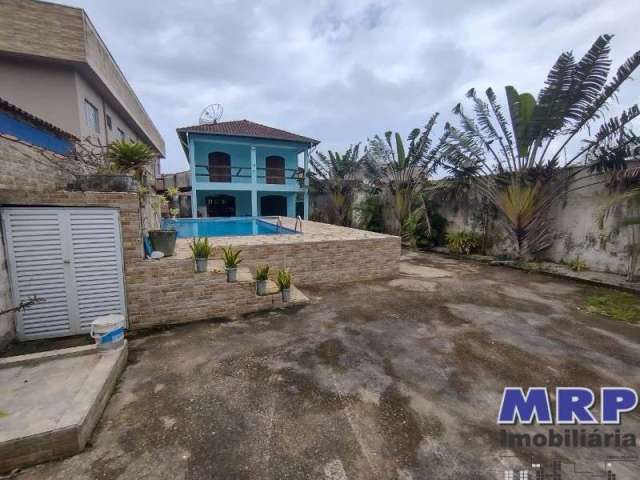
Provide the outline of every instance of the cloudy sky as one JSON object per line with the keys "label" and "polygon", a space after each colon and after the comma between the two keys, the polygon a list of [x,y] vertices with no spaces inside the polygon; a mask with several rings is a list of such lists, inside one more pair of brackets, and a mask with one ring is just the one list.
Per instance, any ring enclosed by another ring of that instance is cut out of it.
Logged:
{"label": "cloudy sky", "polygon": [[[141,1],[66,0],[62,3],[84,7],[166,141],[168,155],[162,166],[167,173],[187,168],[174,128],[197,123],[201,109],[212,102],[224,105],[224,120],[244,118],[320,139],[320,149],[339,149],[390,129],[404,132],[424,124],[432,112],[441,112],[442,124],[470,87],[484,90],[490,85],[502,95],[504,85],[513,85],[520,91],[538,92],[549,69],[561,51],[572,50],[579,58],[600,33],[614,33],[613,48],[614,68],[640,47],[640,0],[523,0],[501,1],[349,0],[335,1],[315,0],[233,1],[229,0]],[[640,82],[628,83],[619,98],[624,106],[640,101]]]}

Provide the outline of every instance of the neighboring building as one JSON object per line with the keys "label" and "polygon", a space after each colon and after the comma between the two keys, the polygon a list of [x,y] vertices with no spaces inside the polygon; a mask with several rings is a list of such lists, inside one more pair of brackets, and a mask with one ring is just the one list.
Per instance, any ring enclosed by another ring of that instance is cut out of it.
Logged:
{"label": "neighboring building", "polygon": [[274,216],[303,216],[308,219],[309,206],[307,173],[310,152],[319,142],[313,139],[245,120],[206,124],[176,129],[189,162],[191,177],[191,212],[193,217]]}
{"label": "neighboring building", "polygon": [[[53,191],[64,187],[74,180],[74,173],[86,173],[87,167],[64,155],[77,139],[72,135],[51,124],[24,111],[0,98],[0,196],[5,192],[21,191],[36,196],[43,191]],[[0,235],[0,311],[6,311],[16,307],[18,303],[12,295],[7,260],[11,260],[10,256],[5,254],[3,235]],[[0,351],[14,338],[16,313],[9,311],[0,315]],[[45,274],[41,268],[38,272],[38,278],[42,278]],[[33,244],[37,244],[37,239],[32,239]]]}
{"label": "neighboring building", "polygon": [[105,145],[114,140],[127,139],[142,141],[154,149],[159,157],[154,166],[155,177],[160,175],[159,158],[164,157],[165,149],[164,141],[86,14],[82,9],[32,0],[0,0],[0,97],[82,140],[92,138]]}

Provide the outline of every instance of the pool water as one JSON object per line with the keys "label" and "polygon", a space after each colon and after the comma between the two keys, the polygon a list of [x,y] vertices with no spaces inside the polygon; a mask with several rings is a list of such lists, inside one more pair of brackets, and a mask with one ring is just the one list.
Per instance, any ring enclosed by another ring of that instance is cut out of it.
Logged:
{"label": "pool water", "polygon": [[256,218],[199,218],[197,219],[164,219],[162,222],[162,228],[167,229],[176,229],[178,238],[207,237],[232,236],[265,235],[288,234],[297,233],[290,229],[278,226],[272,223]]}

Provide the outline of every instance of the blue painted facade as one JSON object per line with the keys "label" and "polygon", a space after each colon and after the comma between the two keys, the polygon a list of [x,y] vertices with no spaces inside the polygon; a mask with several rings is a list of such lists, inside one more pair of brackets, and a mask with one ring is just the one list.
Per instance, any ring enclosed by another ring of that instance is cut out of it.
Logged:
{"label": "blue painted facade", "polygon": [[0,110],[0,133],[4,134],[11,135],[23,141],[31,144],[54,152],[63,155],[67,154],[72,149],[72,143],[70,139],[57,135],[43,126],[36,125],[11,113]]}
{"label": "blue painted facade", "polygon": [[[274,214],[274,205],[282,209],[278,214],[295,218],[297,201],[304,204],[304,219],[308,218],[308,181],[307,174],[311,144],[258,138],[240,137],[201,133],[188,133],[188,151],[192,190],[192,214],[193,218],[214,216],[209,204],[223,198],[233,197],[234,209],[234,216],[264,216]],[[211,167],[210,156],[215,152],[225,154],[229,156],[229,168]],[[267,157],[280,157],[283,168],[267,168]],[[212,172],[225,174],[217,177]]]}

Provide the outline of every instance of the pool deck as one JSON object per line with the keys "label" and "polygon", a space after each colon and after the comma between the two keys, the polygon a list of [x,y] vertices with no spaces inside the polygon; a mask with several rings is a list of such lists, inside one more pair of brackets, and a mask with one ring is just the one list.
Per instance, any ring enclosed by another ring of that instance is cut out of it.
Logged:
{"label": "pool deck", "polygon": [[[399,238],[384,234],[305,220],[302,221],[302,233],[235,236],[208,237],[210,242],[214,247],[231,246],[237,247],[267,245],[289,245],[328,242],[341,242],[345,241],[397,239],[399,247]],[[176,258],[192,258],[189,246],[191,239],[179,238],[176,243]],[[281,217],[282,226],[291,230],[295,229],[296,219],[288,217]],[[260,217],[263,221],[276,224],[276,217]]]}

